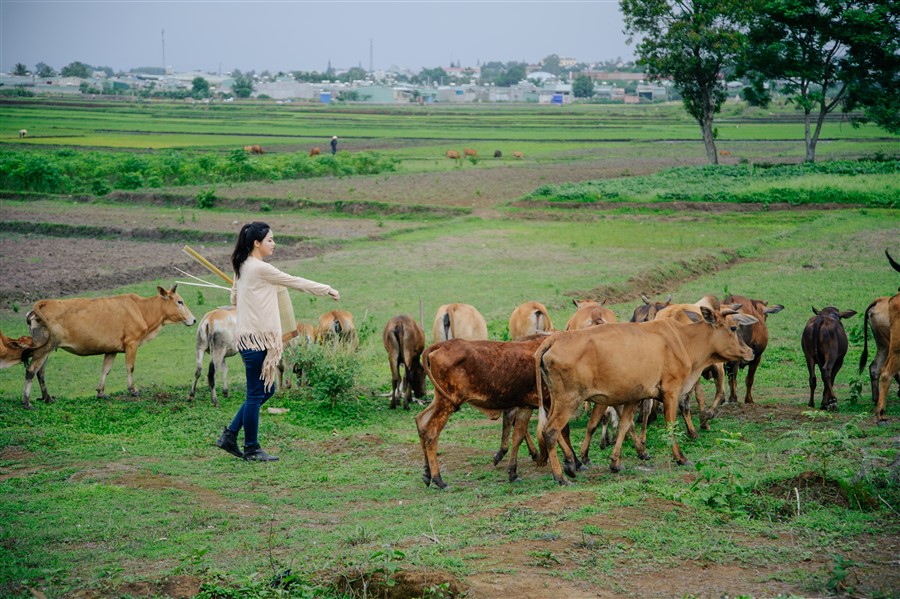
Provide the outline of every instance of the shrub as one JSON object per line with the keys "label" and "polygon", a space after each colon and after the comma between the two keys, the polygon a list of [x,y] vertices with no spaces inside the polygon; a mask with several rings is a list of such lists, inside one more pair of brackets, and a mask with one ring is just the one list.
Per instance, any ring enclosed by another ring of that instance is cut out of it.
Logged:
{"label": "shrub", "polygon": [[210,188],[210,189],[201,190],[196,197],[196,204],[198,209],[205,209],[214,208],[216,197],[214,189]]}
{"label": "shrub", "polygon": [[361,370],[361,363],[356,354],[335,343],[307,344],[286,348],[286,360],[295,365],[293,370],[299,374],[300,382],[306,384],[306,390],[313,400],[331,403],[332,407],[341,402],[353,399],[357,388],[357,383]]}

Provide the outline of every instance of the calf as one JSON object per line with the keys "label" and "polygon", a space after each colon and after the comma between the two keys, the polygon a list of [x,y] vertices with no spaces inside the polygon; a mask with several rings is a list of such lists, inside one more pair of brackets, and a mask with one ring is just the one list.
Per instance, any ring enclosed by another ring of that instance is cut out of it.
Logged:
{"label": "calf", "polygon": [[199,323],[195,342],[196,364],[195,375],[189,396],[190,401],[194,400],[198,381],[202,373],[203,355],[207,352],[210,356],[207,379],[211,394],[212,406],[219,407],[215,386],[215,374],[218,369],[222,372],[222,394],[227,398],[229,394],[227,380],[228,369],[226,359],[237,353],[236,338],[237,317],[235,307],[215,309],[206,313]]}
{"label": "calf", "polygon": [[132,294],[98,298],[43,300],[36,302],[26,318],[33,340],[41,346],[35,349],[31,363],[27,366],[23,402],[24,407],[30,409],[30,395],[33,378],[37,375],[45,403],[53,400],[47,391],[44,379],[44,367],[51,352],[59,348],[79,356],[104,355],[102,370],[97,392],[98,397],[103,398],[106,378],[118,353],[125,353],[128,387],[132,395],[138,395],[133,379],[134,364],[138,347],[143,343],[154,338],[165,324],[181,323],[189,326],[195,324],[195,319],[179,294],[176,285],[169,290],[158,287],[158,294],[147,298]]}
{"label": "calf", "polygon": [[824,385],[821,410],[837,410],[837,401],[834,391],[834,382],[841,367],[848,348],[848,339],[841,320],[852,317],[857,313],[853,310],[840,311],[835,307],[828,306],[820,311],[813,307],[814,316],[808,320],[801,336],[801,345],[804,352],[809,376],[810,395],[808,406],[814,408],[814,396],[817,382],[814,367],[818,366]]}
{"label": "calf", "polygon": [[34,342],[30,336],[24,336],[14,339],[7,337],[0,331],[0,369],[10,367],[20,363],[28,363],[34,350]]}
{"label": "calf", "polygon": [[343,345],[354,351],[358,348],[359,341],[351,313],[343,310],[332,310],[320,316],[318,325],[316,328],[316,341],[319,343],[335,343]]}
{"label": "calf", "polygon": [[576,307],[576,312],[569,319],[564,330],[576,330],[601,324],[615,323],[617,320],[614,312],[604,306],[605,302],[598,302],[594,300],[578,300],[576,298],[573,302]]}
{"label": "calf", "polygon": [[[874,300],[864,311],[864,324],[863,328],[864,344],[859,366],[860,373],[864,370],[868,356],[868,332],[870,328],[875,342],[876,350],[875,355],[869,367],[872,398],[873,404],[878,402],[878,389],[880,374],[887,358],[891,337],[890,320],[888,310],[891,296],[882,296]],[[894,380],[900,383],[900,374],[894,374]],[[900,388],[897,395],[900,396]]]}
{"label": "calf", "polygon": [[752,390],[755,374],[768,343],[768,332],[766,324],[766,319],[768,315],[777,313],[783,310],[784,306],[777,304],[771,306],[765,301],[751,299],[745,296],[729,295],[723,300],[723,304],[741,304],[740,312],[754,317],[756,322],[751,326],[743,326],[740,331],[742,339],[753,351],[753,358],[748,361],[731,361],[725,364],[725,370],[728,375],[730,392],[728,402],[737,402],[737,378],[739,369],[747,365],[748,369],[746,379],[745,403],[753,403]]}
{"label": "calf", "polygon": [[[547,336],[536,336],[522,340],[509,342],[491,341],[472,341],[454,339],[429,346],[422,354],[423,367],[434,387],[434,400],[415,418],[424,456],[423,480],[427,487],[432,482],[441,489],[448,487],[441,477],[437,454],[438,439],[451,414],[459,410],[463,404],[468,403],[492,419],[498,418],[504,411],[517,408],[522,416],[517,418],[513,437],[512,450],[507,469],[510,482],[517,480],[517,453],[529,421],[523,413],[530,417],[532,409],[539,404],[534,371],[534,352]],[[566,428],[562,435],[568,455],[574,460]]]}
{"label": "calf", "polygon": [[424,346],[425,338],[423,329],[413,318],[407,315],[400,315],[389,320],[383,332],[383,344],[387,352],[392,376],[392,387],[390,408],[395,409],[402,394],[402,405],[404,410],[409,410],[409,404],[412,394],[417,398],[425,397],[425,374],[420,359]]}
{"label": "calf", "polygon": [[671,304],[672,296],[668,295],[665,302],[651,302],[648,297],[642,293],[641,297],[643,305],[636,307],[633,312],[630,322],[646,322],[654,319],[658,311],[663,309],[667,306]]}

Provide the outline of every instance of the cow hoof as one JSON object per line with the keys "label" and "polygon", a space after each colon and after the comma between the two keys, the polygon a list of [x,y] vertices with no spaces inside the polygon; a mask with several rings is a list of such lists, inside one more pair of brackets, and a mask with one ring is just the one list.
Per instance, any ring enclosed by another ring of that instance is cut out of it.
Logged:
{"label": "cow hoof", "polygon": [[651,459],[651,455],[649,453],[643,452],[638,454],[639,459],[642,460],[646,461]]}
{"label": "cow hoof", "polygon": [[539,462],[539,455],[536,453],[529,453],[530,456],[533,462]]}
{"label": "cow hoof", "polygon": [[493,462],[494,466],[497,466],[501,461],[505,455],[507,451],[499,450],[494,454],[493,458]]}
{"label": "cow hoof", "polygon": [[567,486],[573,484],[573,483],[564,478],[560,479],[555,479],[559,486]]}
{"label": "cow hoof", "polygon": [[56,400],[55,398],[51,396],[48,396],[41,399],[47,404],[51,404],[56,402]]}
{"label": "cow hoof", "polygon": [[140,393],[136,390],[129,390],[129,394],[133,397],[139,397],[140,395]]}
{"label": "cow hoof", "polygon": [[509,476],[509,482],[512,483],[516,483],[521,481],[522,479],[515,473],[510,473]]}
{"label": "cow hoof", "polygon": [[576,473],[576,468],[574,464],[570,462],[564,462],[563,470],[565,474],[571,478],[576,478],[577,474]]}
{"label": "cow hoof", "polygon": [[884,426],[888,425],[888,420],[883,418],[882,419],[878,419],[876,422],[877,426]]}
{"label": "cow hoof", "polygon": [[227,398],[229,397],[229,391],[226,389],[222,391],[222,395]]}
{"label": "cow hoof", "polygon": [[389,408],[393,410],[396,409],[396,405],[395,403],[391,403],[389,407]]}
{"label": "cow hoof", "polygon": [[624,469],[621,465],[617,464],[610,464],[610,468],[611,472],[616,473],[620,472]]}
{"label": "cow hoof", "polygon": [[687,435],[691,440],[695,440],[699,439],[699,435],[696,431],[690,432],[692,431],[688,431]]}
{"label": "cow hoof", "polygon": [[589,469],[587,465],[583,462],[579,462],[577,465],[576,470],[578,472],[584,472],[588,470]]}
{"label": "cow hoof", "polygon": [[27,404],[23,404],[23,408],[27,410],[34,410],[34,406],[29,403]]}
{"label": "cow hoof", "polygon": [[594,465],[592,461],[588,458],[583,456],[582,461],[583,470],[594,467]]}
{"label": "cow hoof", "polygon": [[441,490],[445,490],[448,488],[448,484],[443,481],[440,475],[438,475],[432,478],[432,482]]}

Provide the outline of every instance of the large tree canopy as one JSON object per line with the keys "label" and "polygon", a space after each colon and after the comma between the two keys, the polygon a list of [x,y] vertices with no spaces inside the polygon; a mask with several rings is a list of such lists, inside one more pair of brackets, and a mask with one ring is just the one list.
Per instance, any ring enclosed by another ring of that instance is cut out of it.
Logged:
{"label": "large tree canopy", "polygon": [[642,36],[637,46],[638,61],[653,79],[670,78],[681,95],[687,112],[699,123],[709,162],[714,164],[718,163],[713,126],[714,115],[719,112],[726,98],[726,91],[721,77],[725,69],[733,64],[744,48],[745,38],[740,30],[746,3],[741,0],[620,0],[627,34]]}

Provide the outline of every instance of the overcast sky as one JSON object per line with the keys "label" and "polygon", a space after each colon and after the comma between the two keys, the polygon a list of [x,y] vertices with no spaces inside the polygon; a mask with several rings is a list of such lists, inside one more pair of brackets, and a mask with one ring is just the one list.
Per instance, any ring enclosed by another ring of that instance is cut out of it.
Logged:
{"label": "overcast sky", "polygon": [[32,70],[37,62],[45,62],[57,70],[74,61],[126,71],[132,68],[165,64],[179,71],[225,72],[234,69],[264,71],[324,71],[330,62],[335,68],[370,67],[370,39],[374,68],[407,67],[414,71],[461,62],[462,67],[490,61],[522,61],[534,63],[551,54],[575,58],[581,62],[633,57],[633,46],[626,46],[621,13],[616,0],[493,1],[485,0],[405,1],[361,0],[355,1],[251,0],[0,0],[0,70],[8,72],[19,62]]}

